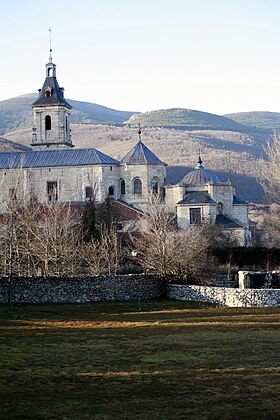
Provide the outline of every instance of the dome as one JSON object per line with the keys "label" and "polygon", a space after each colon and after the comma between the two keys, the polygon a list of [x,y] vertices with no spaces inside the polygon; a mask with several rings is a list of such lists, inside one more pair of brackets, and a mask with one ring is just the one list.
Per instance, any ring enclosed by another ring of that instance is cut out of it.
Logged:
{"label": "dome", "polygon": [[213,172],[204,168],[200,156],[199,157],[197,164],[198,162],[198,164],[194,170],[185,175],[186,176],[182,179],[181,183],[191,185],[203,185],[209,182],[217,183],[221,183],[222,182],[218,176]]}

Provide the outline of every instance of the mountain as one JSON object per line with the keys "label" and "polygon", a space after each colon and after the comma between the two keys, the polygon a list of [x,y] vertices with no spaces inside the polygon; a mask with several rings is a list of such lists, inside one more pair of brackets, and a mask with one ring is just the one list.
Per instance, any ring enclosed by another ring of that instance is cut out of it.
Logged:
{"label": "mountain", "polygon": [[23,151],[31,150],[31,148],[23,144],[15,142],[11,140],[5,139],[7,138],[0,137],[0,151],[3,152]]}
{"label": "mountain", "polygon": [[[28,128],[32,126],[32,112],[31,105],[36,99],[38,95],[32,93],[19,96],[9,99],[0,102],[0,135],[4,134],[11,131]],[[96,104],[88,102],[83,102],[74,100],[70,100],[66,99],[73,107],[71,114],[71,121],[74,123],[94,123],[98,122],[121,123],[126,120],[136,112],[120,111]]]}
{"label": "mountain", "polygon": [[248,132],[252,131],[252,127],[246,126],[227,117],[195,110],[179,108],[170,108],[172,109],[159,110],[133,115],[124,123],[131,124],[137,124],[141,123],[142,126],[154,126],[179,129],[184,130],[220,130],[244,132]]}
{"label": "mountain", "polygon": [[240,124],[253,127],[275,131],[273,130],[280,131],[280,113],[272,112],[258,111],[260,112],[246,112],[227,114],[224,116],[235,121]]}

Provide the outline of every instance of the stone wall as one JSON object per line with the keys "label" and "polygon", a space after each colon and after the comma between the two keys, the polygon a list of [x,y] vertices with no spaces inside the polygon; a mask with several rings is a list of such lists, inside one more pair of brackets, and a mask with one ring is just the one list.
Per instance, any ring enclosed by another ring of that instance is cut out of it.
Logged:
{"label": "stone wall", "polygon": [[[118,301],[135,300],[158,299],[163,295],[164,287],[163,283],[160,279],[142,275],[128,275],[124,276],[83,278],[21,278],[13,279],[10,285],[10,303],[79,303],[99,301]],[[0,303],[8,303],[9,299],[9,283],[8,279],[0,279]]]}
{"label": "stone wall", "polygon": [[202,286],[184,285],[168,284],[166,292],[168,298],[179,300],[196,301],[214,303],[220,304],[232,307],[263,307],[280,306],[280,289],[240,289],[216,287]]}

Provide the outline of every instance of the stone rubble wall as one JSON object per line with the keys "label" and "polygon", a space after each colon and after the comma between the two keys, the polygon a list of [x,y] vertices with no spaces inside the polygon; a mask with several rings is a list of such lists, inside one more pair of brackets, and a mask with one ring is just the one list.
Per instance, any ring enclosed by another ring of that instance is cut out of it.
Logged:
{"label": "stone rubble wall", "polygon": [[280,289],[239,289],[218,287],[202,286],[188,285],[168,284],[166,292],[168,298],[179,300],[194,301],[214,303],[225,305],[231,307],[267,307],[280,306]]}
{"label": "stone rubble wall", "polygon": [[[100,301],[118,301],[137,300],[160,299],[164,291],[164,284],[160,279],[148,276],[140,275],[122,275],[122,276],[82,278],[19,278],[13,279],[10,285],[10,303],[80,303]],[[0,303],[8,303],[9,297],[9,279],[0,279]]]}

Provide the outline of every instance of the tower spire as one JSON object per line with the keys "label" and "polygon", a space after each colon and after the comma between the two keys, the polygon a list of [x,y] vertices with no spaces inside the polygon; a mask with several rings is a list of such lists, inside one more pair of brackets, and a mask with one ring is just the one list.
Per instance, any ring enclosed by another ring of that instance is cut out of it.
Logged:
{"label": "tower spire", "polygon": [[203,162],[201,158],[201,147],[199,147],[199,154],[197,164],[196,169],[203,168],[202,164]]}
{"label": "tower spire", "polygon": [[49,50],[50,54],[49,59],[50,64],[52,61],[52,45],[51,40],[52,42],[51,35],[51,28],[49,28]]}
{"label": "tower spire", "polygon": [[141,123],[138,124],[139,128],[138,133],[139,138],[139,142],[141,142]]}

